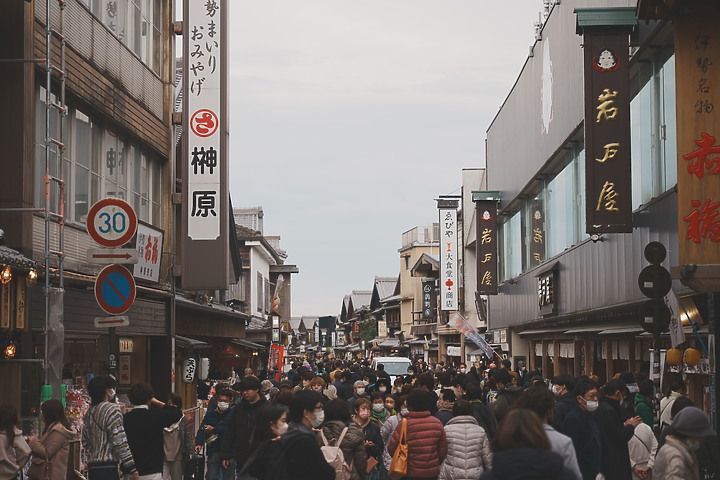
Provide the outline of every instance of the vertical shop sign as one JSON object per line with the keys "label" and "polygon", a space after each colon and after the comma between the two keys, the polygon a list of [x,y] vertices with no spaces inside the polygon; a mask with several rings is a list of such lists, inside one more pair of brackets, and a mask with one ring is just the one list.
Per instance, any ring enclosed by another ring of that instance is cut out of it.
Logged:
{"label": "vertical shop sign", "polygon": [[134,277],[151,281],[156,283],[159,281],[160,267],[162,257],[163,235],[163,231],[147,225],[138,222],[136,247],[139,260],[134,266],[133,273]]}
{"label": "vertical shop sign", "polygon": [[437,305],[437,294],[435,286],[435,280],[422,281],[423,307],[422,314],[423,320],[430,321],[434,321],[436,317]]}
{"label": "vertical shop sign", "polygon": [[227,180],[227,140],[228,133],[226,115],[227,87],[226,74],[227,53],[226,0],[184,0],[184,44],[185,48],[183,78],[183,192],[185,197],[183,204],[183,288],[227,288],[228,228],[229,202]]}
{"label": "vertical shop sign", "polygon": [[439,260],[440,270],[440,294],[441,310],[446,311],[456,311],[458,308],[458,261],[457,256],[458,252],[457,231],[457,209],[456,208],[439,208],[440,232],[440,256]]}
{"label": "vertical shop sign", "polygon": [[10,317],[11,307],[10,303],[11,301],[11,283],[4,283],[0,285],[0,328],[10,328],[11,315]]}
{"label": "vertical shop sign", "polygon": [[679,264],[716,264],[720,263],[720,154],[720,86],[713,82],[720,74],[720,34],[717,27],[720,16],[716,5],[709,3],[705,5],[693,5],[685,15],[674,17],[677,100],[677,158],[678,226]]}
{"label": "vertical shop sign", "polygon": [[532,202],[531,217],[530,222],[531,228],[531,232],[529,232],[530,242],[530,265],[535,266],[541,264],[545,259],[545,253],[544,206],[542,200],[537,199]]}
{"label": "vertical shop sign", "polygon": [[15,319],[15,324],[14,328],[21,330],[25,329],[26,307],[26,302],[27,288],[23,282],[18,282],[16,286],[16,290]]}
{"label": "vertical shop sign", "polygon": [[[595,22],[585,23],[586,17],[596,15],[598,9],[576,9],[579,25],[583,27],[584,71],[585,83],[584,87],[585,117],[584,122],[586,169],[586,232],[590,234],[613,233],[632,233],[632,197],[631,174],[629,62],[629,32],[632,25],[599,25]],[[617,9],[602,9],[613,14]],[[630,12],[634,23],[634,12]]]}
{"label": "vertical shop sign", "polygon": [[476,222],[477,290],[480,295],[496,295],[498,291],[497,275],[498,271],[497,246],[497,205],[499,198],[499,192],[473,192],[473,198],[477,215]]}
{"label": "vertical shop sign", "polygon": [[126,386],[131,385],[132,378],[131,373],[131,355],[119,355],[119,361],[118,365],[119,375],[119,385]]}

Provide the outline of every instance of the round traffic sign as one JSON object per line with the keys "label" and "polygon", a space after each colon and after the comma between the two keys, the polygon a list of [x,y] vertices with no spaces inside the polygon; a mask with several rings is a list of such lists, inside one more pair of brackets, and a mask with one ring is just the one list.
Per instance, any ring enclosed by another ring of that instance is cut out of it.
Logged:
{"label": "round traffic sign", "polygon": [[135,234],[137,229],[137,217],[133,209],[128,203],[121,199],[115,198],[107,198],[99,201],[92,205],[88,213],[87,220],[87,230],[92,239],[99,244],[105,247],[119,247],[130,241]]}
{"label": "round traffic sign", "polygon": [[124,267],[117,265],[111,265],[104,268],[97,277],[95,284],[95,295],[98,305],[106,312],[112,315],[119,315],[125,313],[132,305],[135,299],[136,293],[136,285],[132,274]]}
{"label": "round traffic sign", "polygon": [[667,269],[659,265],[647,265],[640,273],[638,277],[638,285],[644,296],[651,298],[656,298],[665,296],[670,290],[672,286],[672,279],[670,274]]}
{"label": "round traffic sign", "polygon": [[647,244],[644,250],[644,255],[647,261],[653,264],[659,265],[663,262],[666,257],[666,248],[661,242],[653,241]]}

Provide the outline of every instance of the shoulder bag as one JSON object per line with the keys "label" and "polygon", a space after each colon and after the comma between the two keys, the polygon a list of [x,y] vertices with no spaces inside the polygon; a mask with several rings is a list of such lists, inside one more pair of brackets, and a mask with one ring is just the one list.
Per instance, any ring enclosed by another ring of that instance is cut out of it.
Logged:
{"label": "shoulder bag", "polygon": [[388,476],[389,480],[398,480],[407,476],[408,447],[407,438],[407,419],[404,418],[402,421],[400,437],[399,440],[398,445],[393,455]]}

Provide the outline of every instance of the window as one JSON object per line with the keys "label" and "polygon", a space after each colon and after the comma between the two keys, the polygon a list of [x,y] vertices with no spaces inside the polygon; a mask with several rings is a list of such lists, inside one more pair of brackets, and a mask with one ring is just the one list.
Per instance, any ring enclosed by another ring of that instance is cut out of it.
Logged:
{"label": "window", "polygon": [[89,4],[90,10],[114,35],[144,62],[147,66],[158,74],[161,74],[162,44],[162,0],[81,0],[84,4]]}
{"label": "window", "polygon": [[522,214],[516,213],[500,225],[499,231],[501,252],[500,273],[501,281],[506,281],[516,276],[522,272],[523,262],[522,248],[523,244],[521,232],[521,220]]}
{"label": "window", "polygon": [[[161,225],[162,164],[161,159],[143,150],[138,144],[119,136],[78,109],[70,108],[65,121],[65,133],[66,155],[63,168],[63,177],[66,183],[66,219],[85,224],[89,207],[100,199],[110,196],[122,198],[132,205],[139,219],[157,226]],[[42,208],[44,204],[45,149],[44,144],[45,124],[45,89],[41,87],[37,104],[35,190],[35,205]],[[50,167],[51,175],[57,175],[56,153],[53,146]],[[58,135],[57,115],[51,113],[51,129],[53,137]],[[57,190],[54,186],[51,195],[51,209],[57,213]]]}
{"label": "window", "polygon": [[264,283],[263,276],[259,271],[257,274],[256,296],[257,306],[257,312],[263,312],[264,302],[263,296],[264,292]]}
{"label": "window", "polygon": [[661,56],[644,63],[637,62],[641,68],[640,79],[641,89],[631,102],[631,132],[633,208],[636,208],[673,187],[677,181],[675,89],[675,65],[674,56],[664,60],[660,52]]}

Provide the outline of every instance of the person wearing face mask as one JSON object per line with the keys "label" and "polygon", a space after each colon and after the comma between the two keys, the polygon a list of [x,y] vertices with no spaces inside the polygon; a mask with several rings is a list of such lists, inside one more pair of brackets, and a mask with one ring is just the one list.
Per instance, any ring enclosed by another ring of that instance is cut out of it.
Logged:
{"label": "person wearing face mask", "polygon": [[234,408],[229,424],[221,444],[221,455],[223,468],[228,468],[230,461],[234,458],[238,469],[242,468],[249,455],[249,449],[255,426],[255,415],[259,408],[269,403],[260,393],[260,381],[255,377],[250,376],[242,379],[238,388],[241,398]]}
{"label": "person wearing face mask", "polygon": [[571,438],[574,445],[578,463],[583,480],[595,480],[601,469],[602,455],[605,441],[596,412],[599,405],[597,384],[588,378],[583,378],[578,383],[575,389],[577,403],[566,416],[561,426],[561,433]]}
{"label": "person wearing face mask", "polygon": [[129,474],[132,480],[136,480],[139,476],[127,439],[123,423],[123,417],[118,406],[115,402],[115,379],[108,375],[100,375],[92,379],[88,384],[87,390],[91,400],[91,405],[83,419],[82,439],[87,459],[89,480],[119,480],[118,462],[124,472]]}
{"label": "person wearing face mask", "polygon": [[207,467],[206,480],[219,480],[221,471],[223,480],[235,480],[236,466],[234,458],[229,462],[227,468],[223,468],[221,464],[220,449],[224,435],[229,425],[233,410],[234,403],[232,390],[227,389],[223,389],[218,392],[216,409],[208,409],[205,415],[196,435],[195,450],[199,454],[202,450],[203,444],[206,444]]}
{"label": "person wearing face mask", "polygon": [[354,414],[351,421],[363,430],[365,438],[364,444],[366,449],[368,460],[371,464],[376,464],[382,461],[382,454],[384,446],[380,432],[380,427],[379,422],[371,421],[372,413],[372,404],[370,400],[366,398],[360,398],[355,402],[354,409]]}
{"label": "person wearing face mask", "polygon": [[[335,445],[345,429],[347,430],[340,445],[345,461],[352,469],[351,480],[364,480],[368,459],[365,447],[365,435],[363,431],[355,422],[351,422],[350,413],[347,402],[341,399],[329,401],[325,406],[325,418],[321,431],[329,445]],[[321,447],[325,444],[321,435],[317,435],[317,442]]]}
{"label": "person wearing face mask", "polygon": [[322,401],[323,407],[328,403],[330,399],[323,393],[325,389],[326,384],[322,377],[317,376],[313,378],[310,382],[308,389],[315,391],[321,394]]}
{"label": "person wearing face mask", "polygon": [[377,423],[379,427],[382,427],[389,415],[388,411],[385,407],[385,398],[383,393],[378,392],[374,392],[370,395],[370,399],[372,404],[371,420]]}
{"label": "person wearing face mask", "polygon": [[258,409],[255,419],[256,427],[250,448],[251,452],[250,457],[239,474],[242,479],[246,473],[257,480],[275,480],[288,478],[287,466],[283,460],[283,447],[280,440],[282,435],[288,430],[287,415],[285,411],[276,405],[266,405]]}
{"label": "person wearing face mask", "polygon": [[577,403],[575,397],[574,391],[576,382],[574,378],[567,374],[560,374],[553,378],[552,390],[556,398],[556,402],[553,408],[553,413],[551,421],[551,425],[554,429],[559,431],[564,420],[567,414]]}
{"label": "person wearing face mask", "polygon": [[366,383],[362,380],[357,380],[353,386],[354,391],[353,392],[353,396],[347,399],[350,406],[351,412],[355,408],[355,404],[358,399],[369,399],[369,397],[366,393]]}
{"label": "person wearing face mask", "polygon": [[397,411],[395,409],[396,402],[394,396],[386,393],[384,401],[385,403],[385,407],[387,411],[389,416],[397,415]]}
{"label": "person wearing face mask", "polygon": [[300,390],[306,390],[311,388],[310,385],[311,381],[316,377],[314,373],[310,371],[302,369],[301,382],[296,386],[294,388],[293,392],[296,392]]}
{"label": "person wearing face mask", "polygon": [[632,480],[632,471],[629,454],[628,441],[633,437],[634,429],[642,420],[640,416],[635,416],[634,412],[626,413],[621,404],[624,398],[625,385],[620,379],[611,379],[601,390],[601,395],[599,399],[598,419],[606,440],[601,471],[607,479]]}
{"label": "person wearing face mask", "polygon": [[390,386],[390,382],[388,379],[382,378],[378,378],[376,385],[375,391],[379,392],[385,395],[389,394],[391,389]]}
{"label": "person wearing face mask", "polygon": [[709,420],[703,411],[696,407],[684,407],[672,420],[673,433],[668,435],[665,443],[659,450],[655,459],[653,477],[668,480],[701,480],[696,453],[701,447],[705,438],[716,436],[715,431],[711,428]]}
{"label": "person wearing face mask", "polygon": [[457,397],[452,389],[440,389],[439,398],[437,402],[438,411],[436,412],[434,416],[439,419],[444,426],[454,417],[453,410],[454,403],[457,401]]}
{"label": "person wearing face mask", "polygon": [[293,395],[289,408],[289,415],[290,421],[287,432],[283,434],[280,441],[283,448],[286,467],[292,480],[334,480],[335,472],[325,459],[316,439],[315,429],[319,428],[323,423],[325,415],[322,407],[320,395],[316,392],[307,390],[302,390]]}

